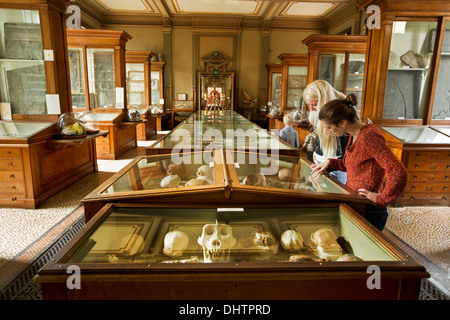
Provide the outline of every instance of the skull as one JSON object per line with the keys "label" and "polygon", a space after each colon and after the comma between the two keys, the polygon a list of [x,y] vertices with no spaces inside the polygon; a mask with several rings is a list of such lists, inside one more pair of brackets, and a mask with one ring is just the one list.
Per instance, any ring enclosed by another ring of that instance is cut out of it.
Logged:
{"label": "skull", "polygon": [[281,236],[281,243],[284,249],[290,251],[296,251],[302,249],[303,245],[303,239],[302,237],[297,231],[293,230],[286,230]]}
{"label": "skull", "polygon": [[208,165],[203,165],[199,167],[196,173],[197,177],[205,177],[212,180],[214,179],[214,173],[213,168],[212,168]]}
{"label": "skull", "polygon": [[198,239],[198,243],[203,247],[204,262],[221,262],[228,261],[229,257],[230,249],[236,244],[236,240],[232,234],[232,229],[230,225],[224,224],[218,224],[217,219],[215,224],[208,224],[204,225],[202,235]]}
{"label": "skull", "polygon": [[181,231],[171,231],[166,234],[164,240],[164,247],[163,251],[165,255],[173,257],[182,255],[184,250],[186,250],[187,247],[189,242],[189,238],[186,233],[185,233]]}
{"label": "skull", "polygon": [[268,252],[276,254],[278,250],[278,246],[279,246],[278,242],[272,233],[265,231],[261,230],[259,231],[255,231],[248,235],[242,236],[239,240],[239,245],[241,248],[257,250],[265,252]]}

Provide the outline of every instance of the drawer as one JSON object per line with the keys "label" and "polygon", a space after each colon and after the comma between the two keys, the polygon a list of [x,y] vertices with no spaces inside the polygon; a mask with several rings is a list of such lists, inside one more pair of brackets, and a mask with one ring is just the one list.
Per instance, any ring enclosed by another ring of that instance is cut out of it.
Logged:
{"label": "drawer", "polygon": [[3,182],[13,182],[17,181],[22,182],[24,181],[24,177],[23,172],[19,171],[14,171],[10,172],[6,171],[0,171],[0,183]]}
{"label": "drawer", "polygon": [[430,171],[423,171],[425,172],[417,171],[411,171],[408,177],[408,181],[411,182],[419,181],[420,182],[445,182],[450,181],[450,172],[442,171],[438,172]]}
{"label": "drawer", "polygon": [[0,196],[0,207],[4,207],[11,208],[11,207],[18,208],[25,208],[25,200],[26,199],[13,196],[10,197]]}
{"label": "drawer", "polygon": [[450,172],[450,162],[446,161],[413,161],[408,163],[406,167],[408,171],[446,171]]}
{"label": "drawer", "polygon": [[450,151],[411,151],[409,152],[408,153],[408,162],[411,161],[425,161],[430,160],[434,161],[443,160],[449,160],[450,162]]}
{"label": "drawer", "polygon": [[0,159],[0,170],[5,171],[22,171],[23,169],[22,164],[22,160],[18,159]]}
{"label": "drawer", "polygon": [[14,158],[21,159],[22,157],[21,149],[17,148],[0,148],[0,158],[5,158],[9,159],[10,158]]}
{"label": "drawer", "polygon": [[25,184],[22,182],[8,182],[10,183],[5,182],[1,182],[0,185],[0,194],[7,194],[20,195],[24,195],[25,193]]}
{"label": "drawer", "polygon": [[450,196],[450,182],[448,183],[429,183],[419,182],[415,183],[413,182],[409,182],[406,187],[404,191],[404,193],[412,193],[410,192],[419,193],[432,193],[430,194],[439,193],[448,193]]}

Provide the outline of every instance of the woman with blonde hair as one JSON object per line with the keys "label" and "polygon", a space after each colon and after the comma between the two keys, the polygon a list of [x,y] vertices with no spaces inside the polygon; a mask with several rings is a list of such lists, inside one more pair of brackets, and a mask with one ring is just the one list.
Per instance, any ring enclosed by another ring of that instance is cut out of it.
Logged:
{"label": "woman with blonde hair", "polygon": [[[326,81],[322,80],[315,80],[306,87],[303,92],[303,99],[309,108],[309,114],[308,119],[310,123],[314,128],[314,145],[313,162],[317,164],[322,162],[330,158],[341,158],[345,155],[345,150],[348,140],[348,136],[337,137],[327,132],[318,120],[318,114],[323,106],[330,101],[337,99],[345,99],[345,95],[337,90]],[[330,171],[330,175],[336,178],[345,185],[347,179],[346,172],[337,171],[337,170],[335,171]]]}

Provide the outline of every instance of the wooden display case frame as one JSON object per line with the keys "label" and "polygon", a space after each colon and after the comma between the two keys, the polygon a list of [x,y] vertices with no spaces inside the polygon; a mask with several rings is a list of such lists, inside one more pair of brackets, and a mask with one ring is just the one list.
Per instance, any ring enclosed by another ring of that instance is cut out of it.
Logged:
{"label": "wooden display case frame", "polygon": [[[66,272],[71,264],[66,261],[89,237],[115,208],[156,209],[162,204],[143,204],[139,203],[129,204],[116,203],[105,205],[95,217],[63,248],[39,272],[34,281],[42,286],[44,300],[142,299],[155,300],[172,300],[210,299],[225,300],[257,299],[266,300],[283,299],[287,300],[312,299],[353,299],[414,300],[418,299],[421,279],[430,277],[425,268],[392,242],[383,234],[370,225],[355,211],[345,204],[334,203],[327,206],[336,209],[339,214],[344,215],[355,225],[377,242],[381,248],[395,257],[395,261],[311,262],[281,262],[263,261],[199,263],[123,263],[77,263],[82,275],[82,284],[80,289],[69,289],[66,283],[69,276]],[[376,264],[380,268],[382,283],[380,289],[372,290],[367,287],[369,266]],[[306,209],[309,207],[296,204],[288,208]],[[209,204],[201,208],[218,208]],[[269,206],[264,209],[272,209],[275,215],[276,209]],[[181,208],[172,204],[169,208]],[[316,210],[321,205],[315,205]]]}
{"label": "wooden display case frame", "polygon": [[[363,0],[358,3],[358,7],[364,11],[371,5],[377,5],[380,9],[381,28],[368,29],[367,44],[367,51],[364,82],[364,88],[361,115],[372,120],[375,124],[384,125],[442,125],[449,124],[450,120],[432,120],[433,103],[435,95],[441,54],[446,26],[450,21],[450,1],[433,1],[419,0],[415,1],[401,0]],[[428,85],[428,90],[424,91],[427,102],[423,119],[383,119],[384,107],[391,38],[393,30],[393,24],[394,20],[411,21],[437,21],[437,26],[433,58],[430,65],[430,81]]]}

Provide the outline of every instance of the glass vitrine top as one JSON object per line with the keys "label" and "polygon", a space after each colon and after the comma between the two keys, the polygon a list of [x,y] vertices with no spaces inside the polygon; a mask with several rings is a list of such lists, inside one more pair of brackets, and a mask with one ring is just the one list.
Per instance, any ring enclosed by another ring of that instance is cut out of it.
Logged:
{"label": "glass vitrine top", "polygon": [[378,261],[398,261],[397,257],[374,237],[371,231],[360,224],[342,207],[306,208],[244,208],[239,212],[228,211],[224,215],[225,208],[214,209],[204,208],[117,208],[113,207],[101,224],[90,232],[88,238],[62,263],[89,263],[93,264],[136,263],[200,263],[293,262]]}
{"label": "glass vitrine top", "polygon": [[450,136],[450,126],[448,127],[434,127],[432,128],[447,135]]}
{"label": "glass vitrine top", "polygon": [[386,131],[400,140],[405,143],[423,143],[450,144],[450,137],[444,135],[428,127],[408,127],[401,126],[397,127],[382,127],[382,129]]}
{"label": "glass vitrine top", "polygon": [[114,121],[117,117],[121,115],[120,113],[117,113],[101,112],[96,113],[96,114],[98,121],[106,121],[104,122]]}
{"label": "glass vitrine top", "polygon": [[44,129],[50,127],[54,123],[43,122],[45,123],[35,122],[28,122],[6,121],[0,121],[0,138],[27,138],[35,134]]}
{"label": "glass vitrine top", "polygon": [[225,111],[220,114],[206,111],[198,111],[189,118],[152,147],[155,148],[187,148],[194,149],[199,148],[204,149],[208,148],[223,149],[269,150],[270,149],[295,149],[295,148],[282,142],[277,138],[273,136],[265,130],[254,124],[238,114],[232,111]]}

